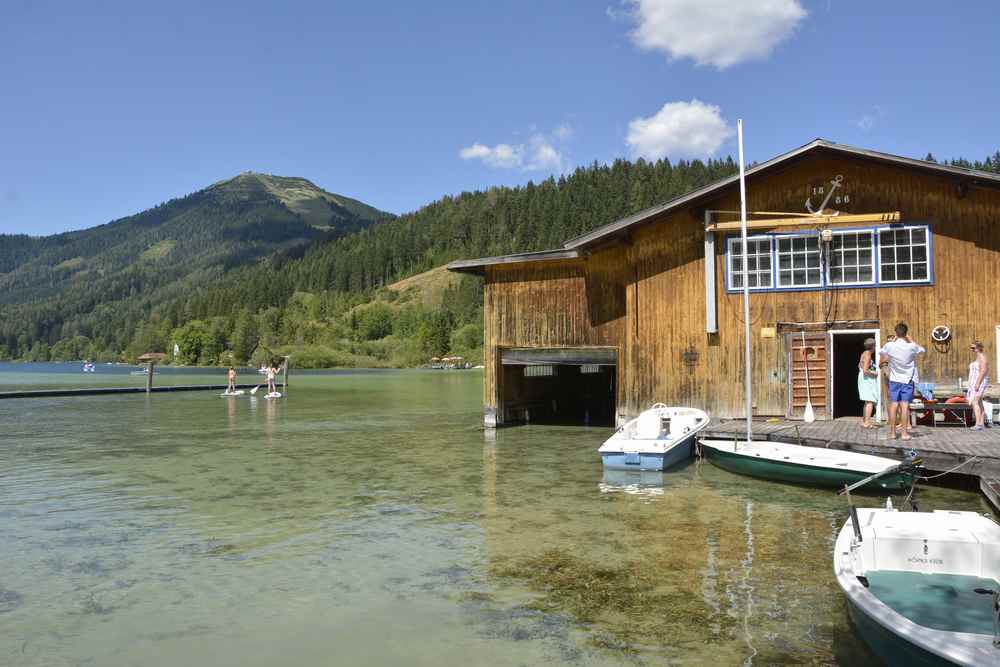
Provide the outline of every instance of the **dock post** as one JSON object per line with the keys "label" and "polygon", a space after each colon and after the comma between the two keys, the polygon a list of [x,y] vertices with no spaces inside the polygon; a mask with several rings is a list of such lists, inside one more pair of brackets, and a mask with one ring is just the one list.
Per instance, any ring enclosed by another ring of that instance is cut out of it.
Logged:
{"label": "dock post", "polygon": [[150,361],[147,366],[148,371],[146,381],[146,394],[151,393],[152,388],[153,384],[153,378],[155,363],[152,361]]}
{"label": "dock post", "polygon": [[284,356],[283,371],[283,389],[282,393],[287,395],[288,377],[290,356]]}

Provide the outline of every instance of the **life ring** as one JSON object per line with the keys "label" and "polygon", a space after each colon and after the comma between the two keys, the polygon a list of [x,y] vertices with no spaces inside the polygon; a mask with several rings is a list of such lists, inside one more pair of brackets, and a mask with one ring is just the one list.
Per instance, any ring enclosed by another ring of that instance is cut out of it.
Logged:
{"label": "life ring", "polygon": [[951,338],[951,332],[949,327],[945,325],[939,325],[934,328],[932,332],[932,339],[936,342],[941,343],[945,342]]}

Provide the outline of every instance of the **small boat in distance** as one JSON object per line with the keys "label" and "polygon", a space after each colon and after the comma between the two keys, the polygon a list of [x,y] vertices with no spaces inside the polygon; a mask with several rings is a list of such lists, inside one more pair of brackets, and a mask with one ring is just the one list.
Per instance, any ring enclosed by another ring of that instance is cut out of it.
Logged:
{"label": "small boat in distance", "polygon": [[131,371],[129,375],[140,376],[148,375],[149,371],[148,368],[143,368],[143,369]]}
{"label": "small boat in distance", "polygon": [[719,467],[734,473],[776,481],[807,485],[839,488],[856,483],[895,467],[900,469],[871,480],[861,488],[904,491],[912,485],[915,466],[902,465],[900,461],[872,455],[777,442],[739,439],[728,440],[716,439],[701,439],[700,444],[703,455]]}
{"label": "small boat in distance", "polygon": [[840,531],[834,547],[834,573],[848,601],[848,612],[858,632],[878,655],[890,665],[1000,665],[1000,526],[985,516],[965,511],[899,512],[893,509],[856,509],[857,522],[850,518]]}
{"label": "small boat in distance", "polygon": [[92,372],[90,373],[96,372],[95,364],[89,361],[85,361],[82,368],[83,372]]}
{"label": "small boat in distance", "polygon": [[657,403],[617,430],[599,449],[605,469],[618,470],[646,470],[661,471],[692,457],[694,436],[706,427],[710,420],[705,412],[697,409],[684,407],[669,407],[661,403]]}

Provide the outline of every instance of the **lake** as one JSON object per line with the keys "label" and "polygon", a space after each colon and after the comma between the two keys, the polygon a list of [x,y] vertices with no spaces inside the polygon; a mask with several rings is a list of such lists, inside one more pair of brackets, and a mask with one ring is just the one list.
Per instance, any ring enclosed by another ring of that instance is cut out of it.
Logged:
{"label": "lake", "polygon": [[[221,398],[215,392],[1,400],[0,407],[0,663],[22,665],[456,665],[869,664],[875,660],[852,632],[830,560],[833,539],[848,514],[845,502],[833,493],[741,478],[700,462],[663,475],[605,476],[596,450],[610,429],[530,425],[491,432],[481,429],[482,374],[478,371],[293,373],[287,399]],[[77,367],[0,366],[0,389],[130,382],[128,374],[83,376]],[[976,494],[933,487],[921,493],[922,508],[989,510]],[[219,382],[223,374],[196,369],[183,372],[184,382]]]}

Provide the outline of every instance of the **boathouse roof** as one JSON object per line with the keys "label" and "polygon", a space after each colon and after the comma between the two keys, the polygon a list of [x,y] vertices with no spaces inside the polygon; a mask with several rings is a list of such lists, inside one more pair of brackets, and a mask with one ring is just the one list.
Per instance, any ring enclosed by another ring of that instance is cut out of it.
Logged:
{"label": "boathouse roof", "polygon": [[[695,204],[717,195],[719,191],[738,183],[739,175],[733,175],[675,198],[662,204],[645,209],[566,241],[561,249],[455,261],[447,265],[448,270],[480,274],[488,266],[502,264],[571,259],[581,256],[588,249],[626,235],[633,229],[670,211]],[[826,153],[844,155],[956,177],[968,185],[1000,188],[1000,174],[895,155],[834,142],[818,138],[809,143],[746,169],[747,178],[784,166],[807,156]]]}

